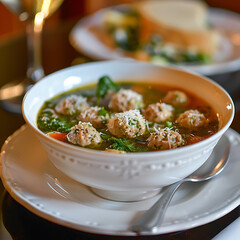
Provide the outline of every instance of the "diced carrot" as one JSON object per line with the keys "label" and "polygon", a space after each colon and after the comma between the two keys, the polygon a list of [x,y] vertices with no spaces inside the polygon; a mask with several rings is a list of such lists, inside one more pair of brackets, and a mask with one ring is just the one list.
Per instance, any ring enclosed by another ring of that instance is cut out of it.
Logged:
{"label": "diced carrot", "polygon": [[50,132],[48,135],[53,138],[57,140],[65,142],[66,140],[66,133],[56,132]]}

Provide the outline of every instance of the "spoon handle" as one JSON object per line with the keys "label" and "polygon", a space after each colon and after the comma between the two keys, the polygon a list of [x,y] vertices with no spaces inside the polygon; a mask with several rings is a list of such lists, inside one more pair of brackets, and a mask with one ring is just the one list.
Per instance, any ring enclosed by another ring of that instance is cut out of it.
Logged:
{"label": "spoon handle", "polygon": [[186,179],[181,181],[180,181],[173,184],[169,186],[159,199],[160,200],[157,200],[155,204],[139,218],[134,222],[132,226],[132,230],[139,233],[142,232],[150,231],[154,232],[161,224],[163,220],[165,213],[172,198],[174,194],[178,188],[182,183],[186,181]]}

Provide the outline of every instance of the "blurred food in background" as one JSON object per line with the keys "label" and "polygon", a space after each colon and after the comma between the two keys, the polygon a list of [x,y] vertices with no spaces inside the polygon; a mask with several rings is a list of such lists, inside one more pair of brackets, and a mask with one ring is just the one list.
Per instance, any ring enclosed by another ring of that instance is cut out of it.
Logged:
{"label": "blurred food in background", "polygon": [[[94,13],[99,10],[107,7],[111,7],[102,20],[102,24],[101,28],[91,29],[105,45],[124,54],[126,56],[141,60],[162,64],[168,63],[177,64],[211,64],[217,59],[219,54],[213,54],[219,50],[219,42],[222,39],[219,33],[208,24],[208,7],[224,8],[236,12],[240,12],[240,6],[236,0],[231,0],[227,1],[221,0],[154,0],[100,0],[96,1],[92,0],[65,0],[58,13],[46,21],[46,28],[50,23],[57,23],[64,21],[72,22],[73,25],[77,20]],[[24,25],[5,7],[0,2],[0,22],[5,22],[0,27],[0,36],[13,32],[24,32]],[[124,4],[129,7],[119,6]],[[221,59],[227,59],[221,56]]]}
{"label": "blurred food in background", "polygon": [[220,33],[211,27],[208,20],[208,6],[201,1],[183,0],[148,0],[126,5],[120,5],[110,8],[102,14],[102,24],[97,26],[93,26],[91,30],[102,42],[112,49],[117,48],[122,50],[126,56],[145,61],[150,61],[156,63],[171,63],[175,64],[180,63],[209,63],[218,49],[220,40]]}

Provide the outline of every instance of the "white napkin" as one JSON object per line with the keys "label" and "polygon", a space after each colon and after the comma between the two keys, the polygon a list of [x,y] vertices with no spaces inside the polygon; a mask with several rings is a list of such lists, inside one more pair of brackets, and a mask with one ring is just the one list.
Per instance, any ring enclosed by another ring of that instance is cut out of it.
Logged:
{"label": "white napkin", "polygon": [[235,240],[240,239],[240,217],[239,217],[228,226],[213,238],[212,240]]}

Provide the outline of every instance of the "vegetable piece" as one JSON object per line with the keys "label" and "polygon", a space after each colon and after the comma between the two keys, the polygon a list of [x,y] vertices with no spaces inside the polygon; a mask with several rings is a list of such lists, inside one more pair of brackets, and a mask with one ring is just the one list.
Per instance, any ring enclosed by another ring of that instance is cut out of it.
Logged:
{"label": "vegetable piece", "polygon": [[98,111],[98,115],[101,116],[105,117],[108,113],[109,115],[109,112],[108,111],[103,108],[105,107],[103,107]]}
{"label": "vegetable piece", "polygon": [[211,57],[209,55],[202,53],[196,52],[198,53],[187,51],[185,52],[183,52],[182,55],[183,60],[181,61],[188,63],[210,63],[211,61]]}
{"label": "vegetable piece", "polygon": [[135,26],[135,27],[128,26],[130,27],[120,28],[116,29],[113,33],[113,37],[117,46],[127,51],[136,51],[139,47],[140,43],[139,42],[139,28]]}
{"label": "vegetable piece", "polygon": [[111,10],[105,13],[103,17],[104,21],[104,24],[107,30],[111,35],[117,46],[127,51],[133,51],[137,50],[140,45],[140,16],[138,12],[134,8],[130,8],[125,6],[121,6],[119,7]]}
{"label": "vegetable piece", "polygon": [[102,98],[106,95],[109,90],[113,90],[117,92],[119,89],[119,88],[112,80],[109,76],[104,76],[100,78],[97,85],[96,95],[97,99],[97,104],[99,104],[101,98]]}
{"label": "vegetable piece", "polygon": [[173,127],[173,123],[170,121],[166,121],[166,127],[170,128]]}
{"label": "vegetable piece", "polygon": [[132,144],[124,138],[118,138],[120,139],[114,138],[112,139],[114,139],[114,143],[112,145],[114,149],[124,151],[130,152],[134,152],[135,151],[135,147],[132,145],[134,144]]}
{"label": "vegetable piece", "polygon": [[57,140],[64,142],[66,142],[66,133],[56,132],[51,132],[47,134],[49,135],[47,136],[49,136]]}
{"label": "vegetable piece", "polygon": [[77,124],[77,120],[75,119],[74,118],[69,120],[69,118],[68,117],[64,115],[58,116],[51,111],[45,110],[39,115],[37,123],[39,129],[45,132],[50,132],[54,131],[63,132],[67,132],[71,131],[71,127],[72,127]]}
{"label": "vegetable piece", "polygon": [[134,143],[132,143],[126,139],[124,138],[117,138],[107,134],[101,133],[101,135],[102,139],[106,140],[111,143],[112,148],[118,150],[128,152],[145,151],[147,151],[148,150],[144,148],[140,148],[140,149],[134,146]]}

